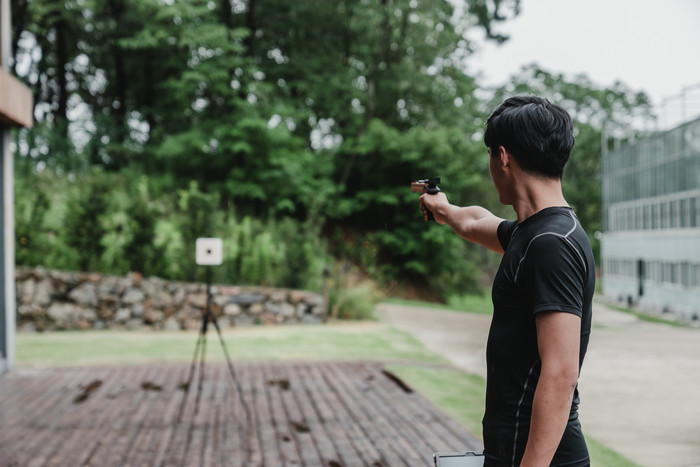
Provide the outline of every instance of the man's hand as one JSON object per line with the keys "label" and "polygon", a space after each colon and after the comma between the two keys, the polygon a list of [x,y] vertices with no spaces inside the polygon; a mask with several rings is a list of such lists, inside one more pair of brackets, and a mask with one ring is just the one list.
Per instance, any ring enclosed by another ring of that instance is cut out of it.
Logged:
{"label": "man's hand", "polygon": [[[411,191],[415,193],[420,193],[434,195],[441,191],[438,185],[440,182],[440,177],[434,177],[430,178],[418,180],[411,183]],[[433,221],[435,220],[431,211],[429,210],[426,212],[424,208],[425,221]]]}
{"label": "man's hand", "polygon": [[[433,212],[434,220],[440,224],[445,224],[446,222],[445,215],[446,217],[447,208],[450,205],[445,194],[442,191],[435,194],[430,194],[426,191],[420,196],[419,201],[420,207],[423,212],[425,220],[429,220],[429,212]],[[439,209],[442,212],[438,212]]]}

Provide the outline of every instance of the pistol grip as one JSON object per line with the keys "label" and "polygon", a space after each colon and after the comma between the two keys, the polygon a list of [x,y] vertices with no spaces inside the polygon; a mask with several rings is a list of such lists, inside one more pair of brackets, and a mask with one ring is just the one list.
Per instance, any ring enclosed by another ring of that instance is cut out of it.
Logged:
{"label": "pistol grip", "polygon": [[[440,192],[440,188],[437,186],[428,186],[424,189],[426,189],[427,194],[434,195]],[[434,221],[435,219],[433,213],[429,210],[427,210],[427,221]]]}

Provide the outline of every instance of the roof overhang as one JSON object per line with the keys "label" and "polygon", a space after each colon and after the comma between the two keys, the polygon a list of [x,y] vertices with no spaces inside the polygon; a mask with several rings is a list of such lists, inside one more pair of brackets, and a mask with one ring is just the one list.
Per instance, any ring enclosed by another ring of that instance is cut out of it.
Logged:
{"label": "roof overhang", "polygon": [[11,126],[33,127],[33,97],[30,89],[13,76],[3,70],[0,70],[0,123]]}

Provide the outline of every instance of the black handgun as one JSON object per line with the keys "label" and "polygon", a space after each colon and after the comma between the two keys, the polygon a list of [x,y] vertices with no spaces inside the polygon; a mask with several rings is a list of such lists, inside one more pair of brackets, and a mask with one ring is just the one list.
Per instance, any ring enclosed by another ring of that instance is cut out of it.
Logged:
{"label": "black handgun", "polygon": [[[437,186],[442,180],[438,177],[434,177],[430,178],[418,180],[411,183],[411,191],[418,193],[423,193],[425,192],[432,195],[436,194],[442,190]],[[427,221],[434,221],[434,217],[431,211],[427,210]]]}

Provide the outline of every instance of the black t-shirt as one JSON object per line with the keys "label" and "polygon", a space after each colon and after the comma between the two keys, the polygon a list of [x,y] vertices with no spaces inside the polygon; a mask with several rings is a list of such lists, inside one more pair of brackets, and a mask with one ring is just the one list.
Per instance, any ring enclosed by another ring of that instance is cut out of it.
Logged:
{"label": "black t-shirt", "polygon": [[[595,283],[595,264],[589,241],[572,209],[564,207],[552,207],[540,211],[519,224],[514,221],[503,221],[498,228],[498,238],[505,251],[493,284],[492,295],[494,312],[487,345],[487,379],[486,408],[483,423],[483,433],[487,466],[518,466],[528,439],[534,393],[540,374],[540,364],[535,323],[535,314],[542,311],[557,311],[577,314],[582,320],[580,343],[580,366],[583,361],[589,339],[591,320],[591,306]],[[578,389],[576,389],[566,430],[551,465],[562,466],[584,466],[589,464],[587,449],[578,419]]]}

